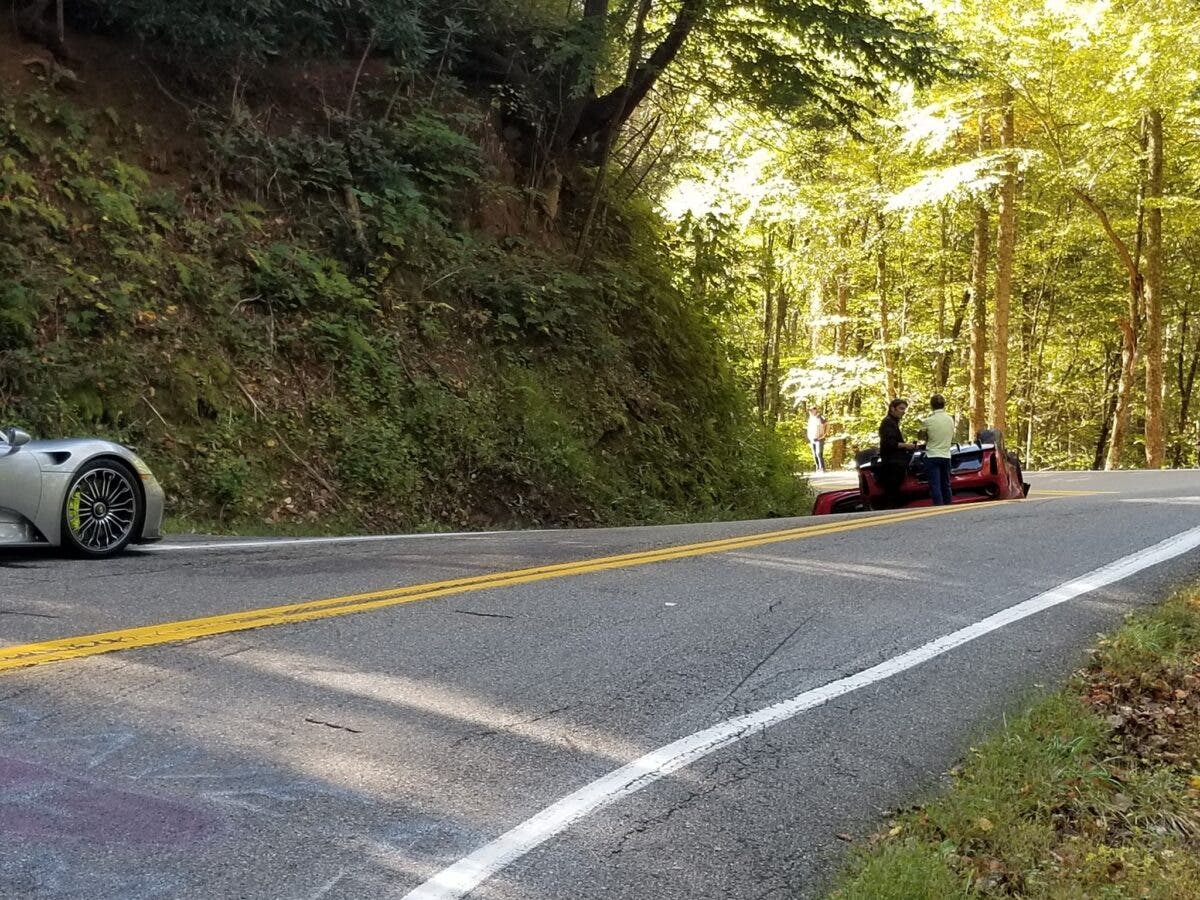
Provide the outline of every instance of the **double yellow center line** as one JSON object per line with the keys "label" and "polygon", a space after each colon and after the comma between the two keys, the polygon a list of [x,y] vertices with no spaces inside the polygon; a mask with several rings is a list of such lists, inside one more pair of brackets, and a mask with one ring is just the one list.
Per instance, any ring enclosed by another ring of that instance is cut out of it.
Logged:
{"label": "double yellow center line", "polygon": [[1119,492],[1113,491],[1079,490],[1071,489],[1047,489],[1039,487],[1030,492],[1037,498],[1064,497],[1073,497],[1077,496],[1082,497],[1104,494],[1115,494]]}
{"label": "double yellow center line", "polygon": [[981,504],[968,504],[955,506],[929,507],[873,517],[743,536],[618,555],[500,572],[198,618],[0,648],[0,671],[63,661],[117,651],[178,642],[270,626],[302,622],[369,611],[446,596],[724,552],[887,525],[969,509]]}

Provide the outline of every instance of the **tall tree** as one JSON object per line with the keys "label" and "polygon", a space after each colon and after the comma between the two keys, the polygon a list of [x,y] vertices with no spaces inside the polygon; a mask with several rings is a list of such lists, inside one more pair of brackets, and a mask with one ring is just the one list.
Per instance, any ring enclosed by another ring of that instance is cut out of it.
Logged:
{"label": "tall tree", "polygon": [[1192,401],[1198,369],[1200,369],[1200,329],[1196,329],[1195,337],[1191,332],[1191,289],[1194,284],[1194,278],[1189,285],[1181,304],[1179,337],[1175,360],[1175,386],[1178,392],[1178,418],[1175,435],[1172,466],[1182,467],[1191,448],[1186,447],[1190,437],[1188,433]]}
{"label": "tall tree", "polygon": [[836,249],[837,261],[835,272],[837,322],[835,332],[834,352],[839,358],[847,355],[849,330],[849,317],[850,275],[847,259],[851,245],[851,234],[849,226],[843,226],[838,233]]}
{"label": "tall tree", "polygon": [[1016,239],[1016,222],[1017,164],[1014,154],[1014,115],[1012,89],[1006,85],[1001,96],[1001,147],[1005,151],[1004,174],[999,191],[995,298],[991,355],[990,388],[991,392],[990,417],[992,426],[1003,431],[1007,430],[1009,320],[1012,277]]}
{"label": "tall tree", "polygon": [[763,293],[762,316],[762,325],[757,394],[757,405],[760,418],[764,421],[768,419],[772,402],[770,388],[773,381],[771,368],[774,347],[776,314],[775,310],[778,279],[776,273],[775,230],[769,227],[763,235],[760,262],[761,281]]}
{"label": "tall tree", "polygon": [[[566,21],[530,24],[528,10],[517,7],[504,16],[496,6],[481,4],[475,26],[485,39],[462,64],[463,78],[484,78],[518,89],[522,97],[508,107],[510,120],[525,132],[526,142],[556,155],[579,151],[595,160],[613,132],[635,115],[668,74],[697,94],[790,118],[824,122],[848,122],[863,116],[872,100],[886,97],[897,78],[926,82],[958,65],[933,30],[929,18],[896,12],[857,0],[653,0],[642,17],[633,4],[608,0],[583,0],[581,7],[568,3]],[[633,41],[639,16],[646,25],[643,41]]]}
{"label": "tall tree", "polygon": [[[973,248],[971,259],[971,292],[972,296],[970,344],[969,403],[971,428],[974,435],[986,427],[986,388],[985,381],[987,345],[987,275],[989,256],[990,215],[985,197],[981,195],[975,203]],[[978,146],[981,154],[988,150],[990,143],[990,133],[985,112],[978,115]]]}
{"label": "tall tree", "polygon": [[1076,195],[1095,215],[1127,275],[1126,313],[1118,321],[1122,339],[1121,344],[1120,372],[1117,384],[1108,451],[1105,462],[1105,469],[1110,470],[1119,468],[1130,420],[1132,392],[1135,378],[1138,347],[1138,329],[1143,301],[1144,278],[1139,265],[1142,236],[1141,204],[1139,199],[1139,213],[1135,247],[1131,250],[1124,239],[1116,232],[1108,213],[1083,188],[1075,188]]}
{"label": "tall tree", "polygon": [[884,373],[886,398],[889,402],[899,395],[899,387],[891,344],[891,291],[887,254],[887,233],[884,216],[880,213],[876,217],[877,232],[875,240],[876,288],[878,303],[879,345]]}
{"label": "tall tree", "polygon": [[1146,409],[1145,426],[1145,451],[1147,468],[1160,469],[1164,460],[1163,363],[1163,330],[1162,211],[1164,150],[1162,113],[1157,109],[1148,109],[1144,117],[1147,140],[1146,214],[1145,281],[1145,340],[1144,344]]}

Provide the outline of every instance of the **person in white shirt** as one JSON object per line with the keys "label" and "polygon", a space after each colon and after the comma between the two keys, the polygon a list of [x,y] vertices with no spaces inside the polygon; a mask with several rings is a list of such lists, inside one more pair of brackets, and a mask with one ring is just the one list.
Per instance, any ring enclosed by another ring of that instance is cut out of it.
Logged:
{"label": "person in white shirt", "polygon": [[814,458],[817,472],[825,473],[825,463],[823,455],[823,447],[827,433],[827,422],[816,406],[811,406],[808,411],[807,430],[807,435]]}
{"label": "person in white shirt", "polygon": [[951,463],[951,450],[955,429],[955,419],[945,412],[945,398],[940,394],[935,394],[930,397],[931,414],[922,420],[921,433],[925,438],[925,465],[929,483],[933,505],[946,505],[952,502],[950,479]]}

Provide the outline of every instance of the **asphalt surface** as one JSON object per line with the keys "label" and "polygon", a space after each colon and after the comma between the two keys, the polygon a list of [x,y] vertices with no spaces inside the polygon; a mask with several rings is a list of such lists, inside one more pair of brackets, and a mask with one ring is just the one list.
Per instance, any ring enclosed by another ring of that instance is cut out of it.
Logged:
{"label": "asphalt surface", "polygon": [[[176,541],[105,563],[79,562],[45,554],[0,555],[0,647],[476,575],[841,521],[852,527],[832,533],[456,594],[312,621],[0,671],[0,897],[109,898],[400,898],[445,867],[598,777],[681,737],[867,668],[1200,524],[1200,472],[1034,474],[1030,499],[863,527],[874,515],[659,528],[532,532],[326,544]],[[887,811],[933,791],[973,738],[1032,693],[1071,672],[1096,633],[1200,573],[1200,552],[1195,551],[1026,619],[715,752],[584,818],[487,880],[470,896],[490,898],[753,898],[818,896],[845,858],[844,834],[867,835]]]}

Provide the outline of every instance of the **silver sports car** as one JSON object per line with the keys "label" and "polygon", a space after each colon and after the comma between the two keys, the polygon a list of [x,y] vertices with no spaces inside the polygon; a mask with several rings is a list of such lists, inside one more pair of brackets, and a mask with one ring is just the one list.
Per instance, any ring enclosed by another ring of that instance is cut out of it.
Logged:
{"label": "silver sports car", "polygon": [[160,540],[164,505],[164,492],[147,466],[135,453],[120,445],[96,439],[34,441],[28,433],[16,428],[0,430],[0,547],[62,546],[84,557],[103,558],[117,554],[130,543]]}

